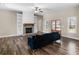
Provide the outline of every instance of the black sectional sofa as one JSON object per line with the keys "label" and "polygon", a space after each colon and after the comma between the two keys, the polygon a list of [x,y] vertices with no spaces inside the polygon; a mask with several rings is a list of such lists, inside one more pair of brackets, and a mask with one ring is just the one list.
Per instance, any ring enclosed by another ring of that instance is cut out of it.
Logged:
{"label": "black sectional sofa", "polygon": [[47,45],[53,43],[55,41],[60,39],[60,34],[57,32],[53,32],[51,33],[47,33],[40,35],[36,35],[28,37],[28,46],[32,49],[37,49]]}

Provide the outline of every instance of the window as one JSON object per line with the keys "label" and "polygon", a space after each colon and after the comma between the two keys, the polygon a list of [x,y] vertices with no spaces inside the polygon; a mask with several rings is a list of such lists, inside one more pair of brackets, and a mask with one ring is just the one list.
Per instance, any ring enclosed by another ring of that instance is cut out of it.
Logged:
{"label": "window", "polygon": [[76,17],[68,17],[68,32],[71,33],[76,33],[77,25],[77,21]]}
{"label": "window", "polygon": [[60,34],[61,30],[61,20],[59,19],[55,19],[57,20],[52,20],[52,30],[51,28],[52,32],[55,31],[59,32]]}

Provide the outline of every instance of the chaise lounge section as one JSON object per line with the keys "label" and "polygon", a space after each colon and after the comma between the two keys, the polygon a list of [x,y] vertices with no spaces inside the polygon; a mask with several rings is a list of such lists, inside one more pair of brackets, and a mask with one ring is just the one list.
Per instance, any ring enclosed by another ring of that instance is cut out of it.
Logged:
{"label": "chaise lounge section", "polygon": [[51,33],[47,33],[40,35],[36,35],[29,37],[28,38],[28,46],[32,49],[36,49],[41,48],[45,46],[54,42],[55,41],[59,40],[60,38],[60,34],[57,32],[53,32]]}

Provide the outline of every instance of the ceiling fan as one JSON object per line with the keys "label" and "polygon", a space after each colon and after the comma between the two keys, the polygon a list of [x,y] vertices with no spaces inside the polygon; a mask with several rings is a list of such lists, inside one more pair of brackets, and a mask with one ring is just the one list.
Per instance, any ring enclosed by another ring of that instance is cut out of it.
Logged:
{"label": "ceiling fan", "polygon": [[37,15],[43,15],[43,10],[41,8],[37,7],[35,7],[35,9],[34,14]]}

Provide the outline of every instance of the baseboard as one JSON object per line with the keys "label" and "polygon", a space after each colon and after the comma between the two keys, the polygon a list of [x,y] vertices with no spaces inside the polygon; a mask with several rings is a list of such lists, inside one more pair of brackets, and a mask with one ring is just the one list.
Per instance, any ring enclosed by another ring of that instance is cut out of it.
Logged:
{"label": "baseboard", "polygon": [[19,36],[21,35],[14,34],[12,35],[10,35],[0,36],[0,38],[11,37],[15,36]]}
{"label": "baseboard", "polygon": [[71,38],[72,39],[79,40],[79,38],[75,37],[68,36],[62,35],[62,37]]}

